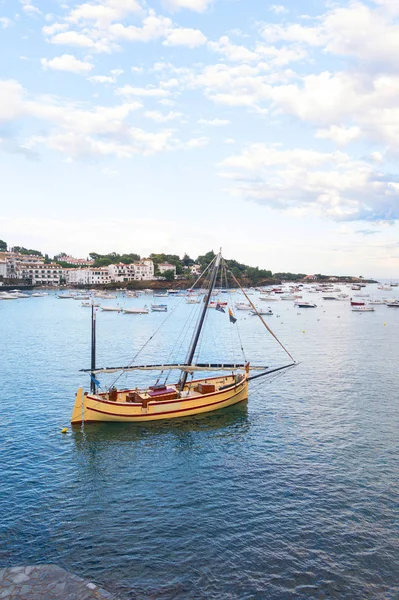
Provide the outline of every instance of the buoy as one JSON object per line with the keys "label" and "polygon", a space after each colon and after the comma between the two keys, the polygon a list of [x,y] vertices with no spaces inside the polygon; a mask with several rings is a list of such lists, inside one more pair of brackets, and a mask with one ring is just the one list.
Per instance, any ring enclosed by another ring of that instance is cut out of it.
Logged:
{"label": "buoy", "polygon": [[384,326],[386,326],[386,322],[384,322]]}
{"label": "buoy", "polygon": [[66,427],[62,429],[61,432],[62,434],[66,434],[68,432],[68,428]]}
{"label": "buoy", "polygon": [[305,330],[302,330],[302,333],[305,333]]}

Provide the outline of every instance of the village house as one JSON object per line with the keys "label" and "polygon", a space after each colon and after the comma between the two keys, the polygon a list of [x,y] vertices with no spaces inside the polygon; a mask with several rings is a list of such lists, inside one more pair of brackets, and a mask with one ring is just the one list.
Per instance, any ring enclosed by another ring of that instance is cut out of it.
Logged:
{"label": "village house", "polygon": [[167,271],[173,271],[174,275],[175,278],[176,274],[176,266],[172,264],[168,263],[160,263],[159,265],[158,263],[158,268],[159,272],[161,275]]}

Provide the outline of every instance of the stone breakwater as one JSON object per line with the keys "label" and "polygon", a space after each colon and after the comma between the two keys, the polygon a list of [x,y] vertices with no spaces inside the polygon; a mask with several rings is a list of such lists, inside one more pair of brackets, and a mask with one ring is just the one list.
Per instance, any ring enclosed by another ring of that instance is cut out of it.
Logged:
{"label": "stone breakwater", "polygon": [[40,565],[36,566],[15,567],[0,569],[0,600],[10,600],[115,600],[113,595],[94,584],[68,572],[55,565]]}

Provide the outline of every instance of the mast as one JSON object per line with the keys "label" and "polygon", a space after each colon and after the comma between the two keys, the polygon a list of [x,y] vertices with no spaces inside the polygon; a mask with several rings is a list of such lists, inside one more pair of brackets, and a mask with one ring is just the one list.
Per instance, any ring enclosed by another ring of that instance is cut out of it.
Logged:
{"label": "mast", "polygon": [[95,394],[96,390],[95,377],[94,372],[96,368],[96,316],[94,308],[94,303],[92,303],[91,327],[91,372],[90,393]]}
{"label": "mast", "polygon": [[[216,281],[218,270],[220,264],[221,258],[221,249],[218,254],[215,258],[215,264],[214,264],[210,280],[209,290],[204,302],[202,312],[194,338],[186,360],[186,365],[191,365],[193,360],[203,325],[210,300]],[[183,390],[187,380],[188,372],[184,372],[180,380],[180,391]]]}

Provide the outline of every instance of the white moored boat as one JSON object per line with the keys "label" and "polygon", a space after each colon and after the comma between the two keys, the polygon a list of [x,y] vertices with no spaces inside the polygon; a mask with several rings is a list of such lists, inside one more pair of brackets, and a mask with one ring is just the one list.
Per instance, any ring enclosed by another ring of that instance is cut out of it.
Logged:
{"label": "white moored boat", "polygon": [[123,309],[123,313],[126,314],[148,314],[149,312],[149,310],[146,306],[142,308],[137,308],[135,307],[131,308],[127,308]]}
{"label": "white moored boat", "polygon": [[256,312],[255,310],[251,310],[250,314],[253,316],[262,315],[273,315],[273,313],[270,307],[266,308],[257,308],[256,306]]}
{"label": "white moored boat", "polygon": [[299,308],[316,308],[317,306],[316,304],[312,302],[304,301],[297,300],[293,305]]}
{"label": "white moored boat", "polygon": [[252,310],[252,308],[251,304],[243,302],[239,302],[235,303],[235,309],[238,310]]}
{"label": "white moored boat", "polygon": [[151,307],[151,311],[154,312],[167,312],[167,305],[165,304],[152,304]]}

